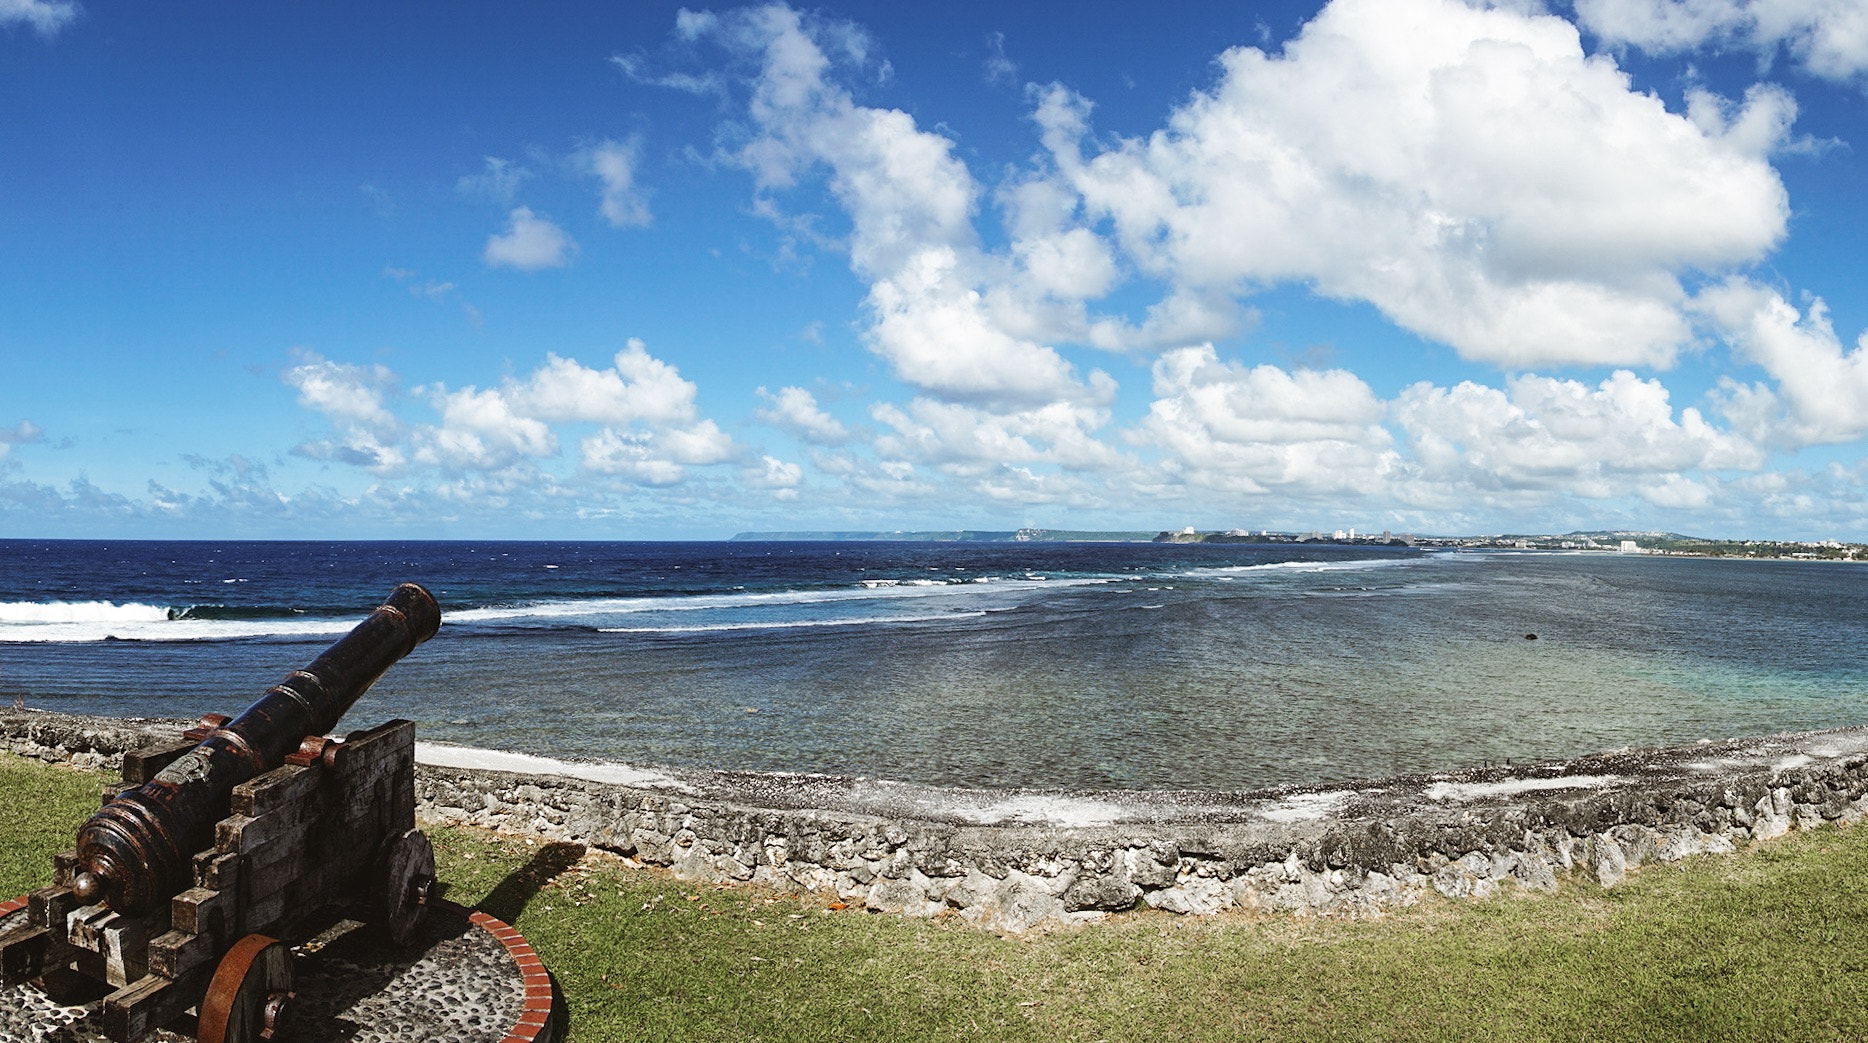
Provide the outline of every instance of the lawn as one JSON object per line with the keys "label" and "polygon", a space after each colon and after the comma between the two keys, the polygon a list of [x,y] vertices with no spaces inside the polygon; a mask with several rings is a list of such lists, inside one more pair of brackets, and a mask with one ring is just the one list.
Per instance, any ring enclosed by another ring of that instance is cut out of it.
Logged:
{"label": "lawn", "polygon": [[[563,987],[576,1040],[1127,1040],[1131,1039],[1614,1040],[1854,1039],[1868,1032],[1868,827],[1801,832],[1741,854],[1646,867],[1610,892],[1578,879],[1556,892],[1470,902],[1432,901],[1378,920],[1354,922],[1231,915],[1191,919],[1142,910],[1084,927],[1003,939],[954,920],[919,921],[834,908],[823,898],[689,884],[569,845],[449,828],[431,829],[448,898],[507,919],[527,935]],[[0,756],[0,883],[13,894],[45,882],[50,856],[94,805],[100,777]]]}

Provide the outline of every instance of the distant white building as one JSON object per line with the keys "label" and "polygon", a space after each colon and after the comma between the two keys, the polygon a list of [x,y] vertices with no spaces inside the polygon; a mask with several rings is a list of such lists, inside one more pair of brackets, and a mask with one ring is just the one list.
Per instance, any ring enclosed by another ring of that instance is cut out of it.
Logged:
{"label": "distant white building", "polygon": [[1632,540],[1621,540],[1619,546],[1619,553],[1626,554],[1639,554],[1644,552],[1638,545],[1636,541]]}

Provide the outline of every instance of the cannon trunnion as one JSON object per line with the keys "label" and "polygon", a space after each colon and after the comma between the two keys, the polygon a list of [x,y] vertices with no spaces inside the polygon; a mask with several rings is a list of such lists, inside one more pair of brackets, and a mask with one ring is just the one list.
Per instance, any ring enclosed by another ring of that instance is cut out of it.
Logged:
{"label": "cannon trunnion", "polygon": [[291,999],[291,930],[315,912],[335,905],[378,925],[398,945],[407,943],[421,926],[434,877],[433,849],[414,823],[414,724],[399,719],[334,740],[323,737],[360,693],[438,626],[439,614],[426,590],[406,583],[375,613],[303,671],[296,671],[236,719],[210,713],[175,742],[126,754],[121,782],[107,786],[104,809],[79,829],[77,848],[55,856],[53,883],[30,894],[26,920],[0,936],[0,977],[8,984],[35,979],[50,997],[78,999],[105,994],[96,1018],[111,1040],[133,1043],[159,1027],[185,1027],[191,1010],[201,1043],[273,1038]]}

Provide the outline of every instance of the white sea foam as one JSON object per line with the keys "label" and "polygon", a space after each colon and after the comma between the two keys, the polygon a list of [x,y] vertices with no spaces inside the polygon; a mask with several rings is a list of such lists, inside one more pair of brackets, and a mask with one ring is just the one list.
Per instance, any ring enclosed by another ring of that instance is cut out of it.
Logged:
{"label": "white sea foam", "polygon": [[1042,824],[1069,827],[1090,827],[1108,825],[1120,820],[1126,810],[1119,805],[1100,800],[1059,795],[1019,795],[977,807],[963,807],[954,809],[959,816],[978,824],[986,825],[1006,823]]}
{"label": "white sea foam", "polygon": [[164,606],[138,603],[119,604],[106,601],[83,601],[79,602],[20,602],[0,603],[0,624],[46,624],[144,622],[168,621],[172,610]]}
{"label": "white sea foam", "polygon": [[1566,789],[1590,789],[1601,788],[1623,782],[1622,776],[1566,776],[1532,779],[1509,779],[1493,783],[1463,783],[1437,782],[1422,790],[1422,796],[1429,800],[1461,802],[1487,797],[1516,795],[1527,792]]}
{"label": "white sea foam", "polygon": [[[606,630],[725,629],[778,625],[772,622],[735,618],[723,622],[680,626],[621,627],[627,617],[671,613],[711,613],[730,615],[741,610],[828,609],[854,603],[909,604],[928,599],[954,599],[970,605],[984,599],[1029,598],[1029,583],[999,583],[991,577],[975,577],[956,581],[921,579],[873,579],[838,588],[637,597],[549,600],[449,611],[447,620],[456,624],[555,625],[582,623]],[[796,625],[847,625],[851,623],[947,618],[942,616],[901,614],[862,619],[824,618],[796,621]],[[1046,589],[1114,583],[1113,577],[1075,577],[1042,581]]]}
{"label": "white sea foam", "polygon": [[620,627],[598,627],[600,633],[683,633],[849,626],[932,621],[982,617],[989,613],[982,610],[969,611],[957,611],[928,615],[904,615],[780,621],[744,621],[702,624],[673,624],[662,626]]}
{"label": "white sea foam", "polygon": [[900,587],[929,587],[946,586],[956,582],[968,582],[964,580],[951,581],[921,578],[909,580],[883,579],[865,579],[859,581],[860,585],[867,590],[875,590]]}
{"label": "white sea foam", "polygon": [[415,758],[418,763],[430,766],[494,770],[537,775],[554,775],[627,786],[694,792],[693,787],[664,772],[611,763],[565,761],[546,757],[430,742],[418,741],[415,745]]}
{"label": "white sea foam", "polygon": [[43,643],[82,643],[108,640],[175,641],[218,640],[257,637],[309,637],[347,632],[355,620],[259,619],[223,620],[180,618],[183,611],[159,605],[132,602],[85,601],[79,602],[0,602],[0,642]]}
{"label": "white sea foam", "polygon": [[165,615],[160,618],[92,619],[23,623],[0,620],[0,642],[43,643],[83,643],[109,640],[170,642],[177,641],[217,641],[250,638],[304,639],[340,635],[352,629],[356,620],[322,619],[229,620],[169,619]]}
{"label": "white sea foam", "polygon": [[1176,574],[1190,577],[1230,579],[1280,573],[1315,573],[1365,571],[1418,564],[1418,559],[1397,557],[1360,559],[1337,561],[1285,561],[1235,565],[1195,567]]}
{"label": "white sea foam", "polygon": [[1350,797],[1354,795],[1352,791],[1331,791],[1317,793],[1297,794],[1282,799],[1258,811],[1259,816],[1275,822],[1287,823],[1322,819],[1332,814]]}

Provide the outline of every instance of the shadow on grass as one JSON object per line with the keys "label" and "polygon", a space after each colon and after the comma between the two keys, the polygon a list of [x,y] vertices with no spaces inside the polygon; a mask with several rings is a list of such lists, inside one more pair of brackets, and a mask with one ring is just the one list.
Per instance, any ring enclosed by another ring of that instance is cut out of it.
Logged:
{"label": "shadow on grass", "polygon": [[514,923],[537,892],[553,879],[580,861],[587,849],[581,844],[553,842],[545,845],[524,865],[509,875],[497,885],[477,904],[477,908],[510,924]]}

